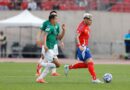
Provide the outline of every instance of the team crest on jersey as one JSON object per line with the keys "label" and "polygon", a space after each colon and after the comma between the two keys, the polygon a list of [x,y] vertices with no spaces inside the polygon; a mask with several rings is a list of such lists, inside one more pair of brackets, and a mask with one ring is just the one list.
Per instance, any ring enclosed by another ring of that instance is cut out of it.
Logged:
{"label": "team crest on jersey", "polygon": [[49,30],[50,32],[50,28],[49,24],[46,28],[47,33]]}
{"label": "team crest on jersey", "polygon": [[50,28],[46,28],[46,31],[50,31]]}

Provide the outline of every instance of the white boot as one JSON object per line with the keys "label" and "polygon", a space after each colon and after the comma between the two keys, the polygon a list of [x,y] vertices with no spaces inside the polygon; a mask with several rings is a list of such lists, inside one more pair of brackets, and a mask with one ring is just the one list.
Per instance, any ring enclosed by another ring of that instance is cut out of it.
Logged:
{"label": "white boot", "polygon": [[92,83],[98,84],[99,83],[103,83],[101,80],[97,79],[96,80],[92,80]]}
{"label": "white boot", "polygon": [[69,65],[65,65],[64,67],[64,71],[66,77],[67,76],[69,71]]}

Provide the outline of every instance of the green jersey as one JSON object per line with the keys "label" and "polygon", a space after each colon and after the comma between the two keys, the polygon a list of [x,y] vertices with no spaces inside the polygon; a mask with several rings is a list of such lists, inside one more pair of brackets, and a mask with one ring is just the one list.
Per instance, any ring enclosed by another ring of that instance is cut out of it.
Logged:
{"label": "green jersey", "polygon": [[58,42],[57,37],[60,32],[60,27],[58,23],[54,26],[54,25],[51,24],[49,20],[48,20],[44,22],[40,28],[41,30],[47,33],[47,39],[46,43],[48,48],[51,49],[53,49],[55,44],[59,43]]}

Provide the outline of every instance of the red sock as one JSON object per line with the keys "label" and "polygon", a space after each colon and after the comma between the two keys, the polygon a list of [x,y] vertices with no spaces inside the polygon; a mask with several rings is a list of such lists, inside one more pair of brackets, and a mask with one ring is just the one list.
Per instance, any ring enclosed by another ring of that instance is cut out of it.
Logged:
{"label": "red sock", "polygon": [[94,63],[92,62],[88,62],[87,67],[88,65],[88,69],[91,75],[93,80],[96,80],[96,74],[94,70]]}
{"label": "red sock", "polygon": [[70,64],[69,69],[74,69],[83,68],[87,68],[88,67],[87,64],[83,63],[77,63],[73,65],[71,65]]}

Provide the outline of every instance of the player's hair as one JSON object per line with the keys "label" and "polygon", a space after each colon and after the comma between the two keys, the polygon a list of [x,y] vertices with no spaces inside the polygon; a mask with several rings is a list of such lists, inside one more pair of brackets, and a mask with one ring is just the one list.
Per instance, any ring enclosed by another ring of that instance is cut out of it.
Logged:
{"label": "player's hair", "polygon": [[56,15],[49,15],[49,22],[52,18],[53,19],[58,16]]}
{"label": "player's hair", "polygon": [[54,12],[57,16],[57,12],[54,10],[50,12],[50,14],[51,16]]}

